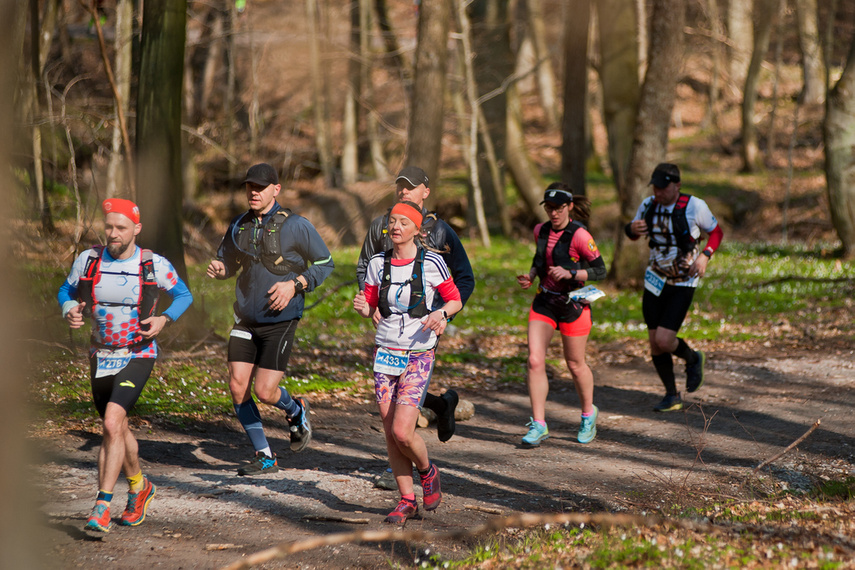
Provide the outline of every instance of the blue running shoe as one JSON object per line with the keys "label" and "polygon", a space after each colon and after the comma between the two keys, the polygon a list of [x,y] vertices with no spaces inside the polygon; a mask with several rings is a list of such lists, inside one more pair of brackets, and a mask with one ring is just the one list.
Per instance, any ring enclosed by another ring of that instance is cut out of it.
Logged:
{"label": "blue running shoe", "polygon": [[586,417],[582,416],[581,421],[580,428],[577,435],[577,439],[579,443],[586,444],[592,441],[596,436],[597,431],[596,426],[596,422],[598,414],[598,408],[594,404],[592,416]]}
{"label": "blue running shoe", "polygon": [[528,432],[522,439],[522,444],[530,446],[538,446],[541,442],[549,437],[548,427],[539,423],[530,418],[530,422],[526,426],[530,428]]}
{"label": "blue running shoe", "polygon": [[254,458],[248,463],[240,467],[237,472],[239,476],[246,476],[253,475],[274,473],[279,471],[277,454],[274,454],[272,458],[261,452],[256,452]]}

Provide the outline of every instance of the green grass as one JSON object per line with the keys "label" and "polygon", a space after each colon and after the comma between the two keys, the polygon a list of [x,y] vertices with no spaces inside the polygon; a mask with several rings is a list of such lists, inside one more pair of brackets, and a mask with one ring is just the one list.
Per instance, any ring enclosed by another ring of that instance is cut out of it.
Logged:
{"label": "green grass", "polygon": [[[711,261],[708,272],[696,293],[692,310],[681,332],[689,338],[736,342],[744,340],[771,338],[773,325],[792,321],[802,327],[818,326],[832,313],[846,310],[841,283],[785,280],[764,285],[768,281],[789,276],[820,279],[847,277],[855,280],[855,267],[824,254],[825,249],[763,244],[747,245],[727,241]],[[489,357],[468,348],[445,348],[439,356],[446,374],[464,379],[471,375],[464,366],[487,367],[496,371],[499,382],[523,382],[527,356],[524,352],[527,315],[534,290],[522,291],[514,276],[529,269],[534,249],[532,242],[496,238],[491,248],[465,243],[476,277],[476,289],[463,312],[453,321],[461,336],[487,337],[498,334],[511,335],[522,348],[518,354]],[[353,358],[341,358],[334,369],[295,362],[285,384],[302,392],[339,390],[353,388],[353,381],[342,379],[342,369],[354,376],[367,377],[367,363],[358,348],[370,345],[371,325],[352,310],[352,299],[357,289],[354,280],[358,247],[335,249],[336,270],[317,291],[307,295],[307,309],[299,329],[296,351],[320,350],[333,354],[342,347],[352,347]],[[152,379],[136,409],[143,414],[223,413],[231,410],[223,365],[196,360],[182,367],[169,362],[160,362]],[[92,412],[89,406],[88,365],[81,355],[49,351],[36,372],[33,394],[45,410],[45,416],[82,417]],[[55,297],[67,269],[29,264],[22,268],[28,285],[26,296],[42,320],[42,340],[66,345],[71,341],[80,352],[87,343],[88,326],[71,333],[58,314]],[[647,339],[641,311],[641,293],[636,290],[616,290],[606,286],[607,296],[594,304],[594,326],[591,343],[605,343],[621,339]],[[233,322],[234,279],[221,281],[205,278],[205,263],[189,267],[189,279],[197,307],[205,311],[211,330],[226,339]],[[613,243],[599,243],[608,266],[613,254]],[[855,339],[855,325],[844,319],[840,332]],[[563,369],[563,362],[556,361],[551,364]]]}

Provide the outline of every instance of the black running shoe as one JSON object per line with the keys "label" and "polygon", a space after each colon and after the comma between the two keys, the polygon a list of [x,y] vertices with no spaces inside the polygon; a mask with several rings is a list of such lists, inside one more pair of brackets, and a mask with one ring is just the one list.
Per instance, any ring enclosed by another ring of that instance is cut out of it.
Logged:
{"label": "black running shoe", "polygon": [[706,358],[705,353],[699,350],[695,352],[697,358],[696,363],[692,365],[686,365],[687,380],[686,381],[686,390],[690,393],[697,391],[704,384],[704,370]]}
{"label": "black running shoe", "polygon": [[679,393],[674,395],[667,395],[652,409],[656,412],[669,412],[683,410],[683,404]]}
{"label": "black running shoe", "polygon": [[295,399],[301,408],[301,412],[296,416],[287,420],[290,426],[290,447],[293,452],[299,452],[305,449],[311,440],[312,435],[312,431],[309,418],[310,408],[308,401],[303,398],[297,398]]}
{"label": "black running shoe", "polygon": [[277,455],[274,453],[272,458],[262,452],[256,452],[255,456],[248,464],[241,466],[238,470],[238,475],[244,476],[274,473],[279,471]]}
{"label": "black running shoe", "polygon": [[438,437],[441,442],[446,442],[454,435],[456,427],[455,416],[455,411],[459,401],[458,395],[454,390],[450,389],[440,396],[446,403],[446,408],[443,414],[437,416],[437,427]]}

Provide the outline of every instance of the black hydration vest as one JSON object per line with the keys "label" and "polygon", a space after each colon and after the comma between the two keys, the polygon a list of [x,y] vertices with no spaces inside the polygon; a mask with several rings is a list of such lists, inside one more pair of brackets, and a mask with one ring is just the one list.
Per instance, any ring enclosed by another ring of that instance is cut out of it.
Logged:
{"label": "black hydration vest", "polygon": [[[407,281],[403,282],[400,286],[410,285],[410,297],[407,307],[407,314],[413,318],[422,318],[430,313],[426,303],[423,275],[425,248],[419,247],[413,265],[413,273]],[[384,263],[378,302],[378,308],[382,317],[387,318],[392,314],[388,299],[388,293],[392,284],[391,277],[391,264],[392,250],[390,249],[384,252]]]}
{"label": "black hydration vest", "polygon": [[[686,211],[689,200],[692,196],[680,193],[673,209],[670,213],[661,211],[658,215],[671,218],[671,234],[665,234],[666,243],[657,243],[653,238],[654,217],[657,203],[655,199],[650,202],[644,213],[643,217],[647,225],[649,238],[648,242],[651,249],[658,247],[668,247],[675,245],[682,253],[691,253],[696,245],[696,240],[692,237],[687,218]],[[674,241],[672,245],[672,235]]]}
{"label": "black hydration vest", "polygon": [[[566,227],[562,230],[562,234],[553,248],[552,255],[554,265],[568,270],[585,268],[580,262],[572,259],[569,254],[569,248],[576,230],[585,227],[578,222],[570,221]],[[535,257],[533,263],[542,284],[547,276],[548,268],[546,262],[546,252],[549,235],[552,230],[550,222],[545,222],[541,227],[537,237]],[[581,281],[567,281],[567,290],[575,290],[582,286]]]}
{"label": "black hydration vest", "polygon": [[[153,265],[153,255],[151,250],[141,249],[139,278],[140,282],[140,297],[137,303],[132,304],[116,303],[109,303],[109,305],[136,306],[138,311],[141,330],[148,330],[149,325],[144,325],[140,322],[154,315],[159,295],[159,290]],[[94,294],[94,286],[100,279],[100,266],[105,246],[94,246],[90,252],[83,274],[79,280],[77,288],[78,300],[87,304],[82,311],[85,317],[90,318],[95,305],[99,303]]]}
{"label": "black hydration vest", "polygon": [[[280,232],[283,226],[292,213],[289,209],[280,209],[268,219],[266,223],[259,228],[256,224],[254,215],[247,220],[233,228],[232,237],[237,248],[243,255],[238,258],[239,264],[243,266],[254,261],[260,261],[266,269],[275,275],[281,276],[290,273],[302,273],[307,268],[301,265],[297,265],[285,260],[281,254]],[[258,254],[251,253],[260,250]]]}

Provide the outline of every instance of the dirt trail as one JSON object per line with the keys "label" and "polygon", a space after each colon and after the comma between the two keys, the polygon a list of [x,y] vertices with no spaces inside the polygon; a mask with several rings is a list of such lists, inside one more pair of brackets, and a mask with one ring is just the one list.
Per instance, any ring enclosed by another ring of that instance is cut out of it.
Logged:
{"label": "dirt trail", "polygon": [[[740,495],[740,486],[759,462],[785,448],[821,417],[822,425],[798,448],[764,470],[761,484],[776,489],[805,489],[822,477],[855,476],[855,428],[850,415],[855,406],[855,358],[852,353],[755,356],[719,351],[710,354],[706,384],[697,394],[686,397],[687,412],[659,415],[650,410],[659,397],[659,384],[650,365],[637,358],[623,365],[595,365],[596,402],[600,409],[597,440],[586,446],[575,442],[578,408],[571,382],[553,381],[547,409],[551,437],[538,449],[523,449],[519,444],[530,409],[524,386],[515,385],[488,392],[461,392],[476,404],[476,417],[458,425],[457,435],[447,444],[439,444],[432,427],[421,431],[442,474],[444,500],[439,510],[409,523],[408,528],[441,531],[473,526],[499,513],[639,510],[672,504],[680,492]],[[280,542],[337,532],[386,528],[381,519],[394,506],[396,494],[373,488],[374,477],[385,468],[385,449],[375,405],[366,401],[342,408],[320,402],[313,405],[314,442],[301,455],[287,452],[287,424],[274,420],[267,423],[274,449],[281,450],[283,471],[265,478],[236,477],[235,468],[246,457],[250,447],[236,424],[197,424],[178,431],[148,425],[136,430],[145,471],[159,487],[145,523],[137,528],[116,527],[104,540],[90,538],[81,529],[94,498],[96,453],[101,437],[94,433],[74,432],[37,440],[44,451],[44,461],[35,467],[42,488],[45,554],[65,568],[98,567],[117,561],[125,568],[217,568]],[[410,564],[419,555],[417,545],[368,544],[324,548],[264,566],[288,568],[388,568],[390,564]],[[305,519],[310,515],[367,518],[370,523],[359,525]],[[466,545],[448,543],[432,546],[451,558]],[[125,506],[121,481],[114,509]]]}

